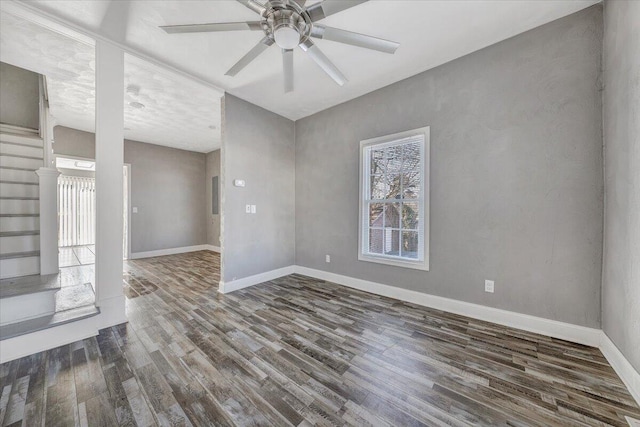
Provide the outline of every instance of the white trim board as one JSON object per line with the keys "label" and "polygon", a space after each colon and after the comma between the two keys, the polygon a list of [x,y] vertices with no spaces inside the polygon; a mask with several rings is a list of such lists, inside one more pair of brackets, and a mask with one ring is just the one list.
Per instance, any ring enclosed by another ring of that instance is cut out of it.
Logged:
{"label": "white trim board", "polygon": [[262,273],[228,282],[220,281],[219,284],[219,292],[223,294],[229,293],[241,289],[252,286],[292,274],[295,272],[295,266],[289,266]]}
{"label": "white trim board", "polygon": [[640,406],[640,374],[631,364],[606,334],[604,331],[601,331],[601,340],[599,348],[616,373],[617,373],[635,400]]}
{"label": "white trim board", "polygon": [[138,259],[169,255],[185,253],[198,251],[205,250],[210,250],[215,251],[216,247],[209,245],[205,244],[203,245],[199,245],[183,247],[171,248],[151,251],[139,252],[131,253],[130,259]]}
{"label": "white trim board", "polygon": [[207,249],[215,252],[220,253],[222,252],[221,248],[218,246],[216,246],[208,244],[207,245],[203,245],[207,247]]}

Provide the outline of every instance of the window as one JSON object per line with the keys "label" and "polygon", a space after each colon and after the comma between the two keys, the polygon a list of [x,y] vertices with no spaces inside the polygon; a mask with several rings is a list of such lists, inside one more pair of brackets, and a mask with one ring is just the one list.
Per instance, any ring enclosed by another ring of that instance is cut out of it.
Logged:
{"label": "window", "polygon": [[429,127],[362,141],[360,145],[360,217],[359,260],[425,270],[429,269],[428,243],[429,239],[429,193],[428,189],[429,165]]}

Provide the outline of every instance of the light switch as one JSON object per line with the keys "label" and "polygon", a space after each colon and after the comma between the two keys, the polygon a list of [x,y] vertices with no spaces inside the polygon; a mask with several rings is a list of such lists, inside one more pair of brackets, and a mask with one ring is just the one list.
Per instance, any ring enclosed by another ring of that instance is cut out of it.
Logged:
{"label": "light switch", "polygon": [[245,187],[245,181],[241,179],[235,179],[234,182],[234,186],[239,187]]}
{"label": "light switch", "polygon": [[256,213],[256,205],[251,205],[251,213],[254,214]]}
{"label": "light switch", "polygon": [[133,213],[136,214],[138,213],[138,209],[137,207],[133,207],[132,210]]}
{"label": "light switch", "polygon": [[251,213],[251,205],[249,205],[247,204],[245,208],[245,212],[247,213]]}

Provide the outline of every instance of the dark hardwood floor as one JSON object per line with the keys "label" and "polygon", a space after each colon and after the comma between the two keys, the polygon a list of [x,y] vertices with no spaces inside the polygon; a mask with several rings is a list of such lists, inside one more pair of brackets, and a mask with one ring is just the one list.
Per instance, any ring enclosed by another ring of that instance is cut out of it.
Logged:
{"label": "dark hardwood floor", "polygon": [[306,277],[294,275],[225,295],[217,294],[219,256],[209,251],[126,262],[125,276],[129,323],[100,331],[99,336],[0,365],[0,425],[48,426],[183,425],[365,425],[388,426],[413,425],[569,426],[600,425],[627,426],[625,416],[640,418],[640,410],[599,350],[361,292]]}

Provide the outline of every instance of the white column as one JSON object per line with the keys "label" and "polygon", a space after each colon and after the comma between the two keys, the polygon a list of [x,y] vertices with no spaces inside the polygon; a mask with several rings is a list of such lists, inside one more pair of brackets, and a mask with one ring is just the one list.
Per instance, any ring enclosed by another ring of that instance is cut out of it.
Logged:
{"label": "white column", "polygon": [[57,169],[44,167],[40,167],[36,172],[39,178],[40,246],[40,275],[55,274],[59,273],[58,254],[58,225],[57,202],[57,180],[60,173]]}
{"label": "white column", "polygon": [[101,328],[125,322],[125,301],[122,286],[123,256],[123,188],[124,119],[124,52],[119,47],[98,39],[96,43],[96,263],[95,268],[96,290],[96,304],[101,310],[99,325]]}

